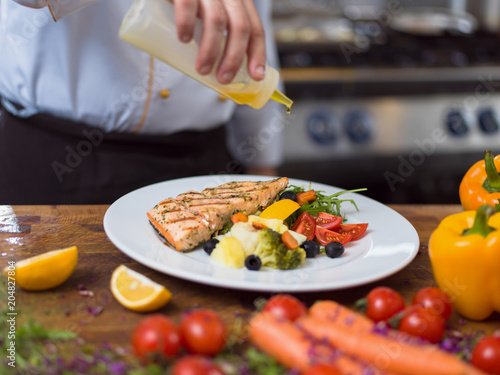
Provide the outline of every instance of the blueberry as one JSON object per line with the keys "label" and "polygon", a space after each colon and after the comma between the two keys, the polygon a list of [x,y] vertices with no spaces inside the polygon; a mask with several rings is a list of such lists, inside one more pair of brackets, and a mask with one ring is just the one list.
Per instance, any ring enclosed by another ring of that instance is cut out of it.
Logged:
{"label": "blueberry", "polygon": [[344,246],[339,242],[335,242],[328,243],[325,247],[325,252],[328,257],[332,258],[336,258],[341,256],[344,252]]}
{"label": "blueberry", "polygon": [[250,270],[258,270],[261,268],[262,264],[262,263],[261,259],[257,256],[253,254],[251,254],[246,258],[245,263],[246,268]]}
{"label": "blueberry", "polygon": [[216,246],[219,241],[218,239],[214,238],[212,238],[205,242],[205,243],[203,246],[204,251],[209,255],[210,255]]}
{"label": "blueberry", "polygon": [[281,200],[284,199],[289,199],[293,201],[296,201],[297,199],[297,194],[292,191],[286,191],[281,194],[279,199]]}
{"label": "blueberry", "polygon": [[312,258],[319,254],[319,250],[320,248],[318,243],[314,241],[310,240],[305,240],[301,245],[301,247],[305,250],[307,259],[308,258]]}

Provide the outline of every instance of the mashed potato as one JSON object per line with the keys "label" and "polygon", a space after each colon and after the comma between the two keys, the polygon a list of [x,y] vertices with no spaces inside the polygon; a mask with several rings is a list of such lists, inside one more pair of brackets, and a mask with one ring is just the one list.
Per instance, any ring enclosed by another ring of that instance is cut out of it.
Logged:
{"label": "mashed potato", "polygon": [[256,248],[259,240],[259,230],[253,227],[250,222],[238,222],[232,226],[230,231],[230,235],[236,237],[240,242],[245,252],[246,256],[252,254]]}

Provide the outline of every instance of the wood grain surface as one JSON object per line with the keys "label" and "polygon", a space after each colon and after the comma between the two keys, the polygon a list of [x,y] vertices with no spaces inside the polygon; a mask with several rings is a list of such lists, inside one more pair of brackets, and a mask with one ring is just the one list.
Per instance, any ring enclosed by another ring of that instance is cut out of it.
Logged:
{"label": "wood grain surface", "polygon": [[[68,206],[0,206],[0,264],[2,268],[11,260],[19,260],[48,251],[75,245],[79,248],[79,260],[76,270],[68,281],[53,290],[41,292],[28,292],[16,289],[16,302],[20,321],[33,317],[49,328],[72,330],[88,341],[98,343],[106,342],[128,346],[132,329],[145,315],[126,310],[113,298],[109,287],[111,274],[116,267],[123,264],[166,286],[174,294],[171,302],[159,311],[178,322],[183,311],[198,306],[217,310],[229,326],[233,324],[236,318],[246,320],[254,308],[254,301],[260,297],[268,298],[270,294],[226,289],[203,285],[179,279],[157,272],[138,263],[120,251],[109,241],[103,229],[103,217],[108,206],[102,205]],[[366,295],[369,290],[378,285],[385,285],[398,290],[409,304],[414,293],[422,287],[435,285],[427,250],[428,239],[431,233],[445,216],[462,210],[459,205],[392,205],[394,209],[410,221],[420,236],[420,251],[412,263],[399,272],[380,281],[359,287],[329,292],[295,294],[308,305],[318,299],[333,299],[350,306],[358,299]],[[469,322],[454,313],[450,324],[470,332],[480,329],[490,332],[500,328],[500,314],[495,314],[484,322]],[[83,296],[79,290],[88,290],[91,296]],[[89,312],[103,309],[97,316]]]}

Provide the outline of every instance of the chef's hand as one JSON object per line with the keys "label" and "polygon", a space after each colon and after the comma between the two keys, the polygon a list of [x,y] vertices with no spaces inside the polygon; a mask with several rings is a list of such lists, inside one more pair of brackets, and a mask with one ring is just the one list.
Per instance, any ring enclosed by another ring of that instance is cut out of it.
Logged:
{"label": "chef's hand", "polygon": [[[247,68],[250,76],[255,80],[263,80],[265,73],[266,57],[264,29],[254,4],[252,0],[171,0],[174,4],[177,29],[179,39],[184,42],[189,42],[193,36],[195,21],[198,16],[204,23],[200,47],[195,66],[198,72],[203,75],[210,73],[213,69],[217,69],[217,79],[224,84],[231,82],[242,64],[245,55],[249,56]],[[227,30],[227,41],[224,51],[222,51],[222,40]],[[218,66],[214,67],[217,58],[222,52],[222,58]]]}

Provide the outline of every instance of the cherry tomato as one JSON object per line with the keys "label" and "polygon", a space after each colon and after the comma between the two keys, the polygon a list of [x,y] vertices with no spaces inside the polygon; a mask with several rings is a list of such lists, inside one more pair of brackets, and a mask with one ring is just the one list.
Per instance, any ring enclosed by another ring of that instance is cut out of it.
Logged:
{"label": "cherry tomato", "polygon": [[366,298],[366,310],[365,312],[366,316],[376,322],[387,320],[405,308],[405,302],[399,293],[390,288],[381,286],[373,289],[369,292]]}
{"label": "cherry tomato", "polygon": [[325,246],[329,243],[334,242],[340,242],[343,246],[352,239],[352,235],[348,234],[341,234],[324,228],[320,226],[316,226],[315,233],[316,238],[321,244]]}
{"label": "cherry tomato", "polygon": [[296,221],[292,227],[292,230],[307,237],[307,240],[313,240],[315,235],[315,230],[316,224],[313,216],[306,212],[302,212],[304,213],[300,214]]}
{"label": "cherry tomato", "polygon": [[489,374],[496,375],[500,375],[500,332],[492,334],[486,335],[481,338],[474,348],[472,353],[471,362],[474,366],[484,371]]}
{"label": "cherry tomato", "polygon": [[340,225],[343,219],[342,217],[329,214],[324,212],[319,212],[318,216],[314,216],[315,221],[317,225],[322,227],[326,229],[332,230]]}
{"label": "cherry tomato", "polygon": [[440,289],[436,287],[427,287],[419,290],[414,296],[412,302],[413,305],[419,305],[430,308],[435,313],[441,316],[446,322],[450,317],[452,313],[452,303],[450,299],[446,293]]}
{"label": "cherry tomato", "polygon": [[134,330],[132,336],[132,345],[137,356],[145,361],[151,360],[152,361],[160,360],[164,358],[170,358],[175,356],[179,353],[180,347],[180,335],[178,327],[166,316],[159,314],[155,314],[149,316],[141,321]]}
{"label": "cherry tomato", "polygon": [[270,298],[266,303],[263,309],[263,311],[269,312],[277,318],[286,320],[290,321],[294,321],[300,317],[307,315],[307,309],[305,305],[299,300],[295,297],[291,295],[285,294],[279,294]]}
{"label": "cherry tomato", "polygon": [[341,224],[333,230],[341,234],[350,234],[352,235],[352,239],[350,240],[354,240],[360,237],[365,233],[368,226],[368,223],[361,223],[357,224]]}
{"label": "cherry tomato", "polygon": [[317,364],[310,367],[305,371],[300,374],[302,375],[342,375],[341,373],[336,366],[328,364]]}
{"label": "cherry tomato", "polygon": [[433,312],[431,308],[419,306],[415,305],[416,306],[411,306],[400,320],[398,330],[420,338],[434,344],[440,342],[443,336],[445,329],[445,321],[441,316]]}
{"label": "cherry tomato", "polygon": [[206,309],[199,309],[185,314],[181,320],[180,327],[181,341],[187,350],[191,353],[206,355],[215,355],[224,347],[226,338],[226,329],[224,323],[215,311]]}
{"label": "cherry tomato", "polygon": [[207,358],[202,356],[196,355],[189,355],[182,358],[175,363],[174,364],[171,370],[171,375],[224,375],[224,372],[214,362]]}

